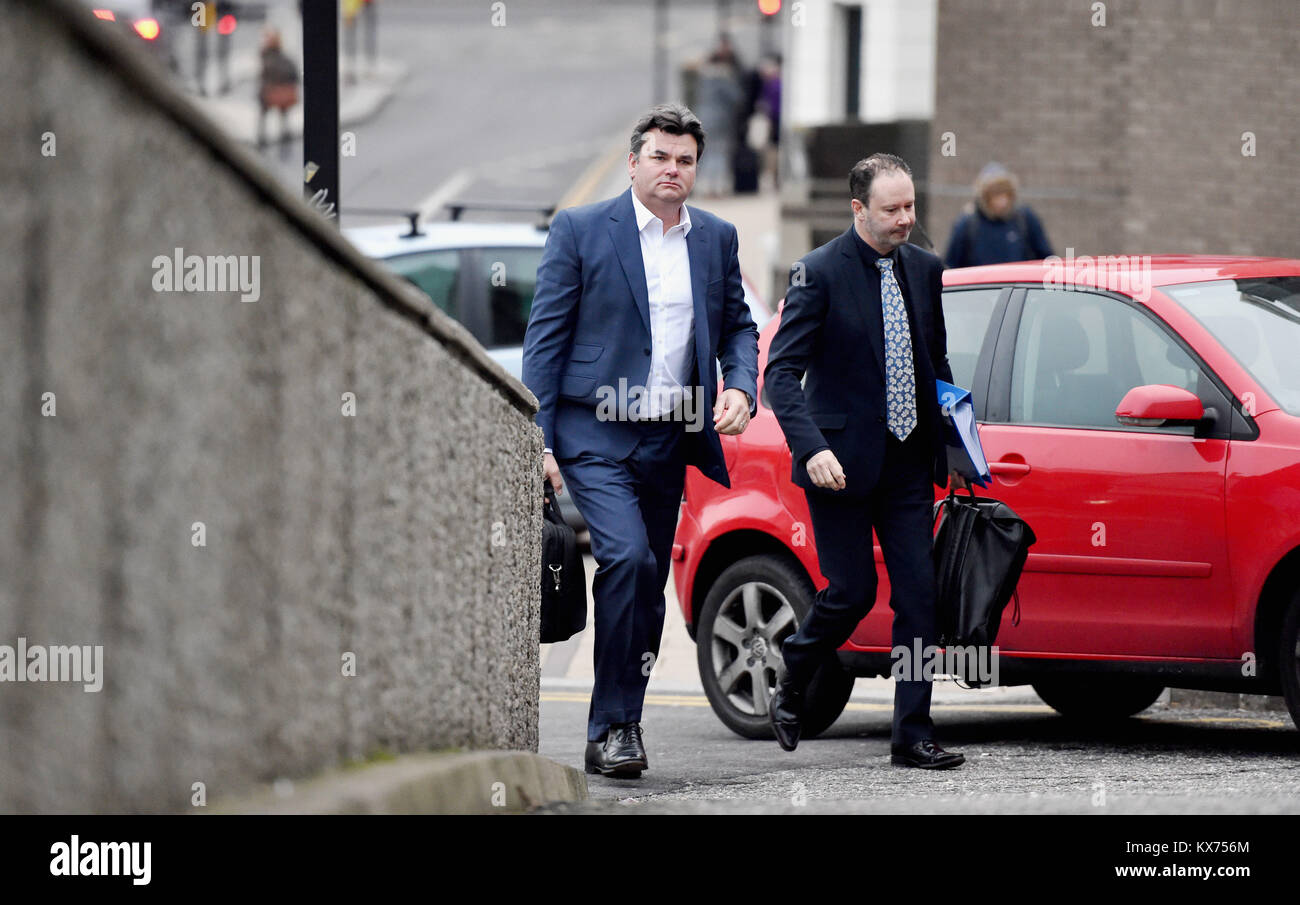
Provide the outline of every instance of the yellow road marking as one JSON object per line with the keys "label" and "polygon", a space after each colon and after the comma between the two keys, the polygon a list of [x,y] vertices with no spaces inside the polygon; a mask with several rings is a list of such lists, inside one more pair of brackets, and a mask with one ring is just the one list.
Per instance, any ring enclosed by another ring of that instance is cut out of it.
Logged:
{"label": "yellow road marking", "polygon": [[[707,699],[703,696],[693,695],[660,695],[648,694],[645,698],[645,704],[660,706],[677,706],[706,707],[710,706]],[[590,699],[590,694],[563,692],[542,693],[540,700],[544,702],[588,703]]]}
{"label": "yellow road marking", "polygon": [[[677,694],[647,694],[644,701],[646,705],[677,707],[710,707],[707,697],[700,695]],[[1031,704],[971,705],[957,705],[935,704],[931,709],[944,709],[977,710],[989,712],[1053,712],[1049,706]],[[540,695],[541,702],[574,703],[589,703],[590,694],[575,692],[547,692]],[[844,708],[849,711],[868,712],[892,712],[892,704],[851,702]]]}
{"label": "yellow road marking", "polygon": [[[1051,707],[1042,704],[1024,703],[1006,704],[933,704],[931,710],[962,712],[1044,714],[1056,713]],[[645,705],[673,707],[710,707],[706,696],[687,694],[646,694],[644,701]],[[1186,721],[1199,723],[1252,724],[1259,727],[1284,728],[1292,725],[1289,721],[1252,717],[1200,717]],[[567,703],[590,703],[590,694],[582,692],[557,691],[541,693],[540,702]],[[845,706],[845,711],[862,712],[892,712],[892,704],[882,703],[850,702]],[[1179,722],[1172,714],[1154,714],[1141,718],[1153,722]]]}
{"label": "yellow road marking", "polygon": [[603,181],[615,163],[622,159],[614,146],[610,146],[608,150],[597,156],[557,205],[557,211],[587,203],[592,200],[591,195]]}

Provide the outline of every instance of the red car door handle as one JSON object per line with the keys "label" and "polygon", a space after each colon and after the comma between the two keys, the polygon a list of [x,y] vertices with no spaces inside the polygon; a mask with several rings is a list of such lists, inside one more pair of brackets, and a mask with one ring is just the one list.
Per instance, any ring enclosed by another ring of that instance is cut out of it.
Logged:
{"label": "red car door handle", "polygon": [[1003,475],[1020,477],[1029,473],[1031,469],[1028,463],[1007,461],[996,461],[989,463],[990,473],[996,475]]}

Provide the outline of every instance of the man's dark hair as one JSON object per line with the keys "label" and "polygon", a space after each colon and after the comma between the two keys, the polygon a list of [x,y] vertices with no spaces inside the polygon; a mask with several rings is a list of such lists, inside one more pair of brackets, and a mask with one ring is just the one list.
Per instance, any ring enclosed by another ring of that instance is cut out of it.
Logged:
{"label": "man's dark hair", "polygon": [[658,129],[667,134],[682,135],[688,134],[695,138],[697,145],[696,162],[702,157],[705,141],[705,133],[700,119],[683,104],[659,104],[652,108],[639,119],[634,127],[631,137],[630,152],[638,157],[646,138],[646,133],[654,129]]}
{"label": "man's dark hair", "polygon": [[874,178],[882,172],[901,172],[911,177],[911,171],[907,163],[897,156],[886,153],[875,153],[854,165],[849,175],[851,198],[859,200],[863,205],[868,205],[871,184]]}

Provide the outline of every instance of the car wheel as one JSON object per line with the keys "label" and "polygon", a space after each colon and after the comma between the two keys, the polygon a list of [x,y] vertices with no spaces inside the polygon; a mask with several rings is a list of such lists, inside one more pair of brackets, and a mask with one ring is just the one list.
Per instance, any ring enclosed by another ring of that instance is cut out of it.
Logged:
{"label": "car wheel", "polygon": [[1099,676],[1095,677],[1050,679],[1033,683],[1034,690],[1045,702],[1063,716],[1080,721],[1099,722],[1121,720],[1141,712],[1155,702],[1164,689],[1163,685],[1151,680]]}
{"label": "car wheel", "polygon": [[[772,738],[768,709],[781,661],[781,645],[811,610],[814,588],[802,571],[778,555],[759,555],[743,559],[724,570],[713,583],[703,605],[696,634],[697,658],[703,687],[714,711],[726,726],[745,738]],[[809,739],[824,731],[840,716],[852,690],[855,677],[832,662],[818,671],[807,689],[801,735]]]}
{"label": "car wheel", "polygon": [[1300,591],[1293,598],[1283,619],[1278,658],[1281,683],[1286,703],[1295,724],[1300,728]]}

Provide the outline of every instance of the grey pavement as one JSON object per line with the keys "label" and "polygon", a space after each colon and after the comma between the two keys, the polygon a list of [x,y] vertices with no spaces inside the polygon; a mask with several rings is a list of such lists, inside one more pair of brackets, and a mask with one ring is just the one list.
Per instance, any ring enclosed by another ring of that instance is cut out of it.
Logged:
{"label": "grey pavement", "polygon": [[[1021,813],[1162,814],[1300,813],[1300,735],[1287,714],[1169,705],[1167,696],[1135,719],[1094,729],[1063,720],[1027,686],[966,690],[947,680],[936,681],[932,713],[940,744],[967,754],[966,766],[940,773],[892,767],[888,762],[893,686],[889,679],[858,679],[843,716],[818,739],[803,741],[795,752],[785,753],[772,741],[742,739],[726,728],[714,714],[700,686],[694,642],[688,637],[671,582],[666,590],[666,622],[661,654],[650,676],[643,724],[651,767],[638,781],[588,776],[589,802],[541,808],[542,813],[872,814]],[[539,754],[560,764],[581,769],[592,674],[590,613],[587,630],[564,644],[542,646]],[[590,554],[586,558],[589,582],[596,566]]]}
{"label": "grey pavement", "polygon": [[[1138,717],[1104,729],[1080,727],[1061,718],[1044,705],[1027,702],[936,703],[933,712],[940,744],[967,755],[965,766],[937,773],[889,765],[890,708],[885,700],[851,702],[842,718],[818,739],[802,741],[795,752],[784,752],[772,741],[742,739],[723,727],[699,695],[649,695],[643,719],[650,769],[637,781],[588,776],[590,802],[547,807],[543,813],[889,814],[1056,813],[1095,814],[1239,814],[1300,813],[1300,740],[1290,720],[1241,715],[1236,711],[1182,710],[1157,705]],[[562,764],[580,768],[587,706],[581,695],[548,690],[543,687],[539,754]]]}

